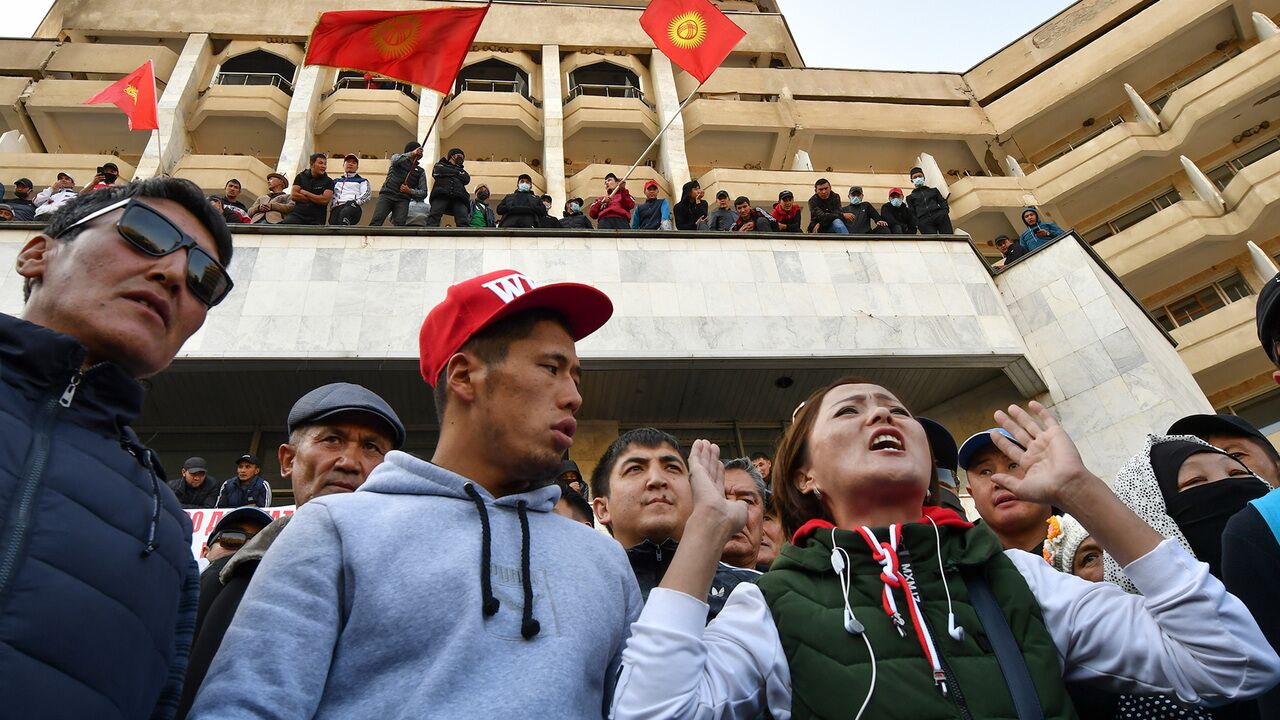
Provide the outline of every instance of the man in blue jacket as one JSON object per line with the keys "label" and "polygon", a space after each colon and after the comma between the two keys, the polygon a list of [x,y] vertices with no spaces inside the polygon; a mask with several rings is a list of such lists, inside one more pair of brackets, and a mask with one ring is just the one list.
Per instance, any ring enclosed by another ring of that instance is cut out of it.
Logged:
{"label": "man in blue jacket", "polygon": [[1023,210],[1021,217],[1027,229],[1022,232],[1019,239],[1020,244],[1029,252],[1036,250],[1055,238],[1062,235],[1066,232],[1055,223],[1042,221],[1037,210],[1032,207],[1028,207]]}
{"label": "man in blue jacket", "polygon": [[232,240],[225,224],[193,182],[156,177],[78,196],[53,215],[47,227],[23,246],[14,265],[25,281],[22,318],[0,315],[0,539],[0,695],[4,717],[113,719],[170,718],[176,706],[196,613],[198,578],[191,547],[192,524],[169,488],[156,457],[127,426],[141,411],[144,392],[139,380],[161,372],[232,287],[225,268],[232,256]]}

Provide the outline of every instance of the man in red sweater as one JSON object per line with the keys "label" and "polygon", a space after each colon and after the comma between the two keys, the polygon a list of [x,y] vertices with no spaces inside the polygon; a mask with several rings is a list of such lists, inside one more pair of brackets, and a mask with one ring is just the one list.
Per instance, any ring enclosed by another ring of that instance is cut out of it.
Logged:
{"label": "man in red sweater", "polygon": [[590,218],[597,220],[597,229],[625,230],[630,228],[631,214],[635,206],[635,202],[626,187],[625,182],[620,182],[616,175],[609,172],[605,177],[605,182],[607,194],[598,198],[588,209],[588,214]]}

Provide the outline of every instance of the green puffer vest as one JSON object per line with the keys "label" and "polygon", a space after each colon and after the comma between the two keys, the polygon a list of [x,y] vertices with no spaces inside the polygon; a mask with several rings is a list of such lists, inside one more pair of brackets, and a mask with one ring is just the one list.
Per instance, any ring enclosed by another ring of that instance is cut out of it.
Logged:
{"label": "green puffer vest", "polygon": [[[908,560],[919,594],[921,608],[949,679],[946,697],[934,683],[932,671],[913,629],[901,590],[894,590],[897,605],[908,624],[902,637],[882,608],[881,569],[860,534],[836,529],[835,541],[849,553],[852,571],[850,603],[874,650],[877,674],[875,689],[864,718],[922,720],[954,719],[1017,720],[1012,700],[961,575],[960,568],[982,569],[1022,649],[1046,718],[1067,720],[1077,717],[1064,685],[1057,650],[1043,620],[1038,603],[1015,565],[1003,554],[998,538],[986,527],[943,523],[938,517],[943,559],[957,623],[965,629],[964,640],[956,641],[947,632],[947,600],[940,574],[934,528],[928,522],[905,525],[898,551],[905,574]],[[801,540],[802,546],[786,544],[771,569],[756,582],[769,604],[790,669],[793,718],[847,719],[854,716],[865,699],[872,673],[866,643],[844,630],[840,582],[831,566],[832,534],[824,528]],[[888,530],[880,527],[874,531],[881,542],[888,540]]]}

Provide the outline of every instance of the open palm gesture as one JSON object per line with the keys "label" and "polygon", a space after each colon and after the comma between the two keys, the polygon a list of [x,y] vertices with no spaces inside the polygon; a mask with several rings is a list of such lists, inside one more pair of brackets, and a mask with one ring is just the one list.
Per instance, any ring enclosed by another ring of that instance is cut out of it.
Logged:
{"label": "open palm gesture", "polygon": [[742,529],[747,520],[747,507],[744,501],[726,499],[724,491],[724,467],[720,460],[719,445],[700,439],[694,442],[689,455],[690,482],[693,501],[693,511],[690,517],[697,517],[702,521],[718,524],[727,532],[726,539]]}
{"label": "open palm gesture", "polygon": [[1012,436],[1013,440],[998,431],[989,433],[996,446],[1008,457],[1022,466],[1026,474],[1020,479],[1008,474],[995,474],[992,480],[1025,501],[1050,504],[1057,504],[1083,478],[1093,477],[1084,466],[1075,444],[1048,410],[1038,402],[1033,401],[1028,404],[1029,411],[1012,404],[1007,411],[997,411],[994,415],[996,422]]}

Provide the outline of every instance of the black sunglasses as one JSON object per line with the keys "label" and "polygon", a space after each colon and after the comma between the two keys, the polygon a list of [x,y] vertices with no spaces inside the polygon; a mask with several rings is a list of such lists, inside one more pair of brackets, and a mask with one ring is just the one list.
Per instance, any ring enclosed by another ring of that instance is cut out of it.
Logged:
{"label": "black sunglasses", "polygon": [[208,544],[211,545],[218,544],[227,549],[237,549],[247,543],[256,534],[235,530],[227,530],[219,533],[215,536],[209,539]]}
{"label": "black sunglasses", "polygon": [[128,198],[93,212],[69,226],[60,235],[118,209],[123,207],[124,211],[115,224],[120,235],[136,249],[149,256],[162,257],[186,248],[188,252],[187,268],[187,285],[196,299],[211,308],[220,303],[232,289],[233,283],[225,267],[159,211],[135,198]]}

